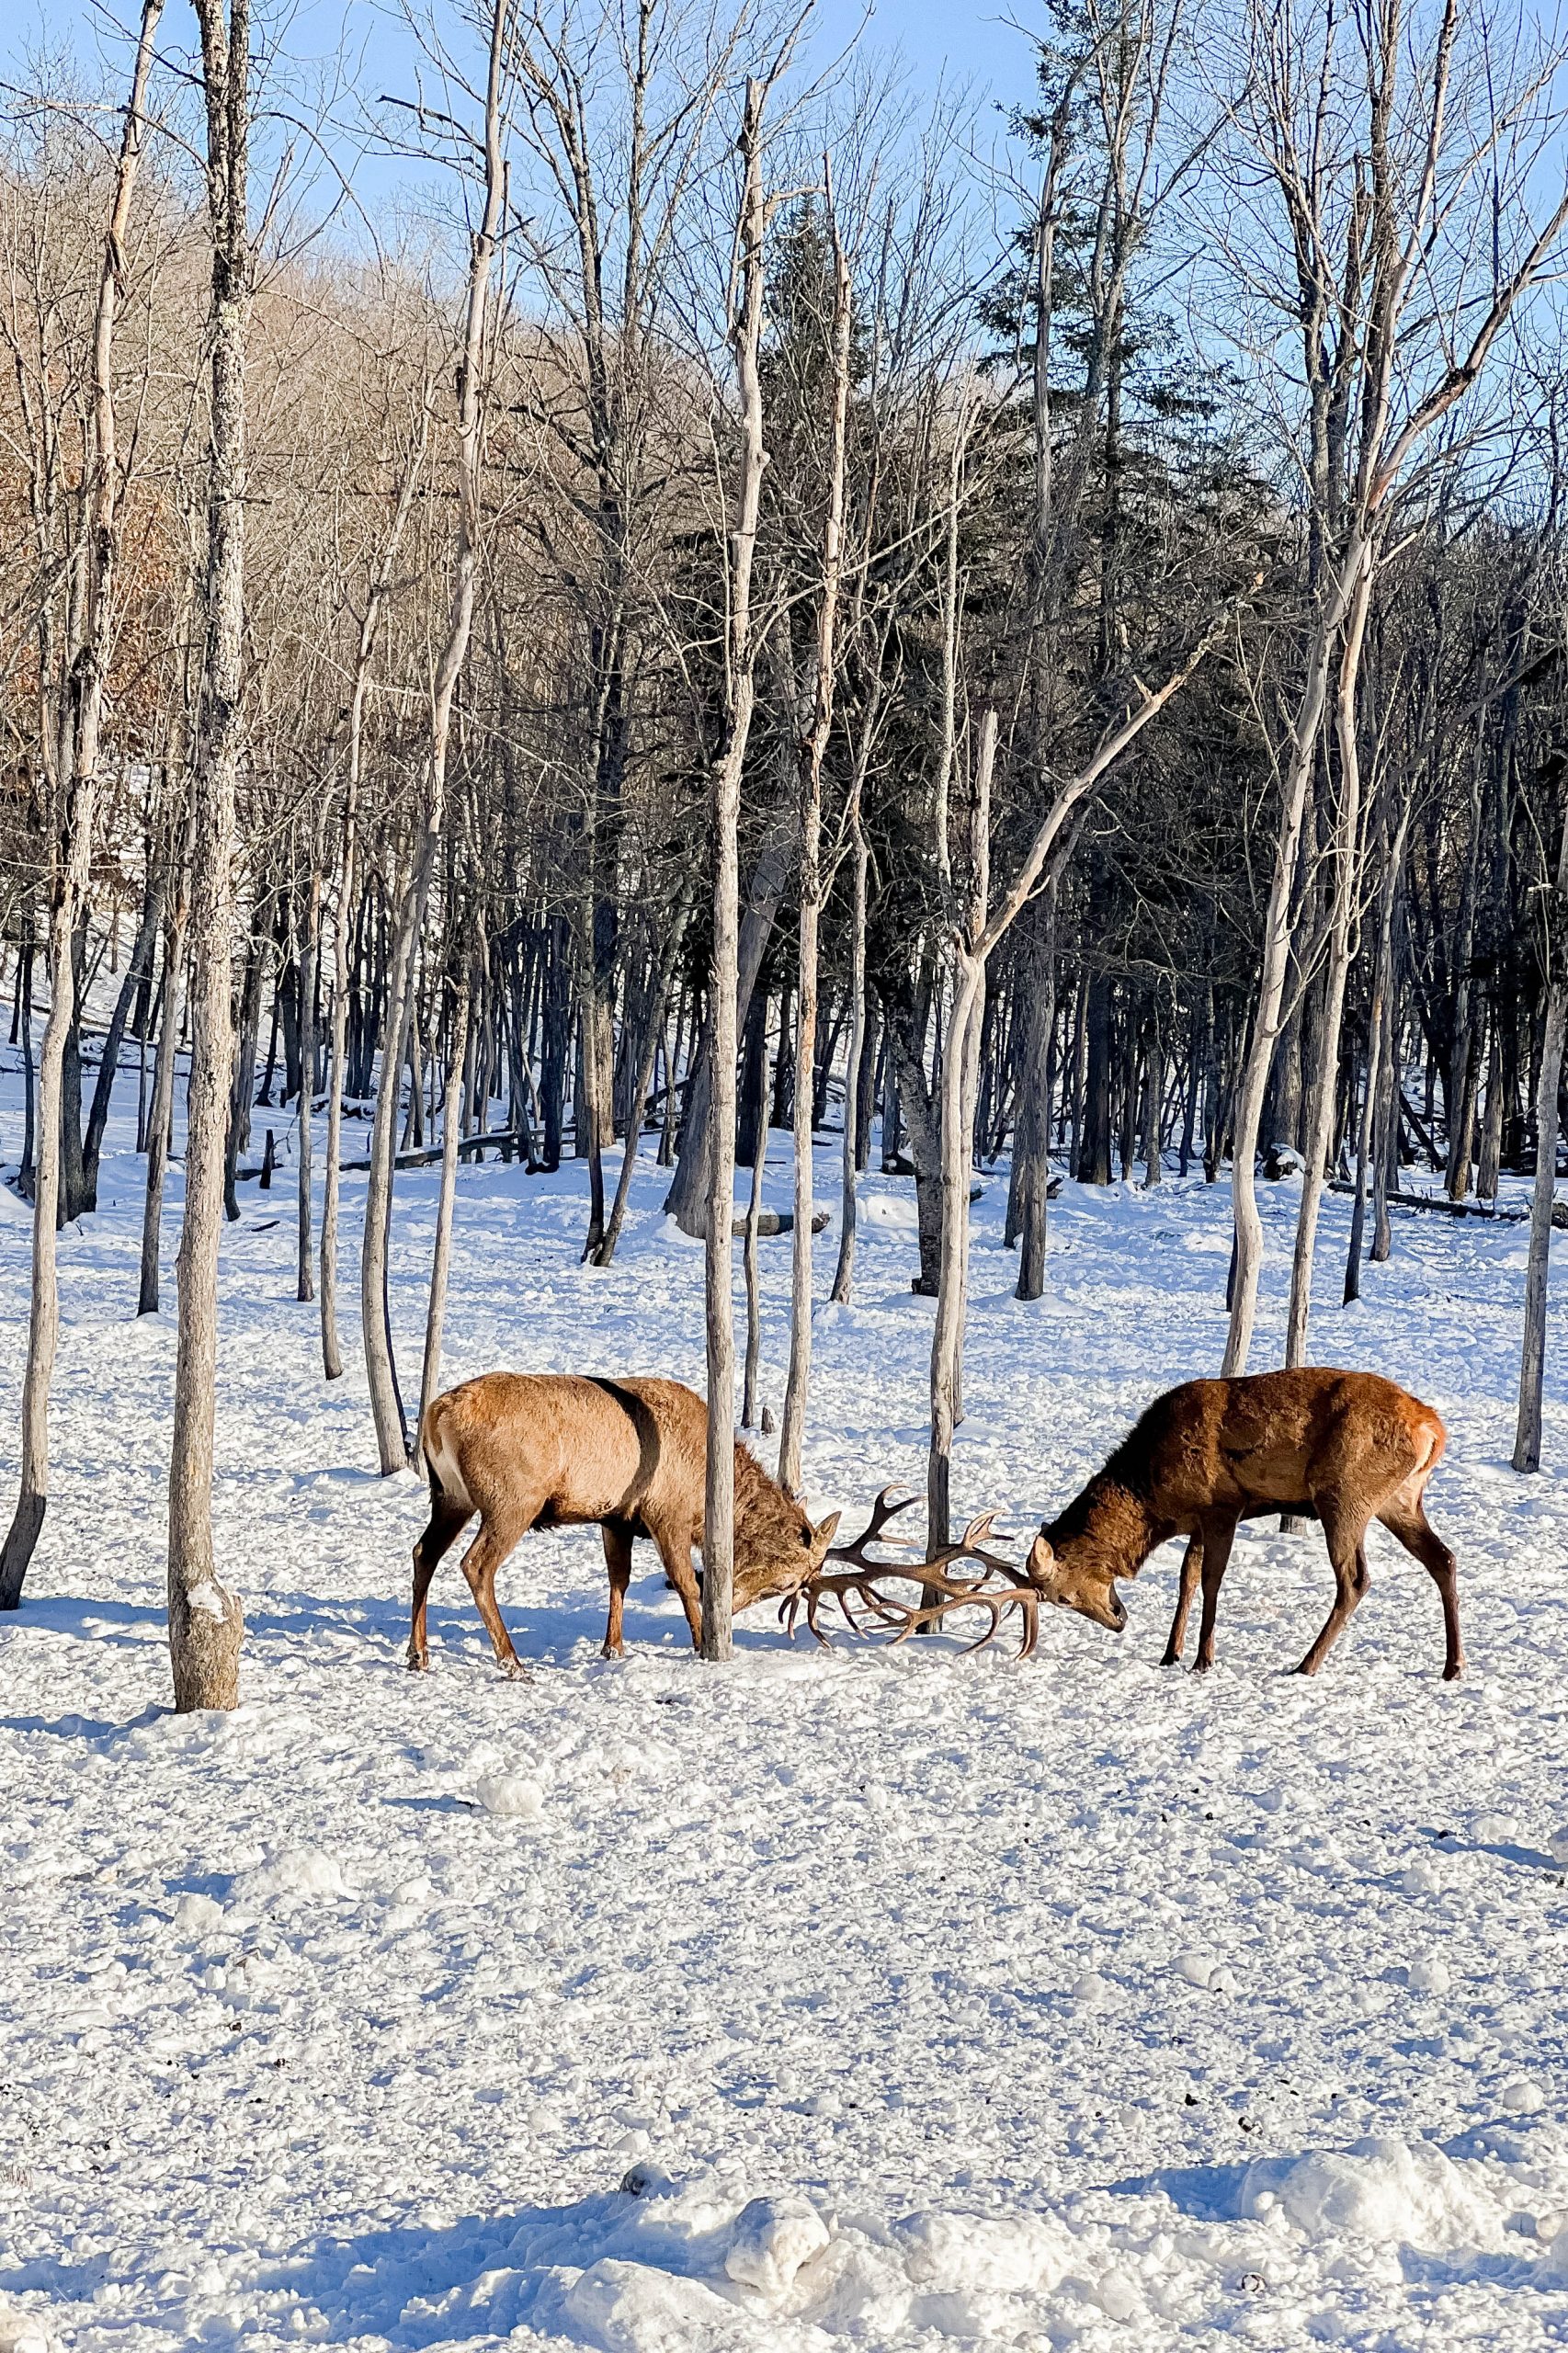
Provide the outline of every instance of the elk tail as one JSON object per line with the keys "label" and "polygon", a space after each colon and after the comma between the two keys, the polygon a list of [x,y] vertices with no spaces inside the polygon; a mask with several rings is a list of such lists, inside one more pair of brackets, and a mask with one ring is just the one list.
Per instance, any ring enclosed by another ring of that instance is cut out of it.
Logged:
{"label": "elk tail", "polygon": [[421,1422],[418,1439],[419,1455],[426,1473],[433,1509],[443,1501],[472,1508],[456,1452],[449,1442],[442,1408],[446,1401],[437,1397],[428,1407]]}

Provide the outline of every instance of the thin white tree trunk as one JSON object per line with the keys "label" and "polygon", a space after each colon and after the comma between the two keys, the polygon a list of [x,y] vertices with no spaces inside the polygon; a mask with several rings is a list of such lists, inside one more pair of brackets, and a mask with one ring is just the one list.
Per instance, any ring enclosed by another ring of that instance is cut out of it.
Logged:
{"label": "thin white tree trunk", "polygon": [[858,1174],[857,1158],[860,1066],[865,1049],[866,1021],[866,939],[869,851],[858,801],[851,812],[852,869],[852,904],[850,958],[850,1019],[842,1165],[840,1247],[830,1296],[835,1303],[846,1304],[850,1302],[858,1224]]}
{"label": "thin white tree trunk", "polygon": [[989,910],[989,847],[990,812],[998,723],[995,710],[988,708],[982,722],[975,769],[975,805],[971,833],[968,909],[961,932],[954,942],[954,994],[943,1040],[939,1079],[941,1215],[937,1298],[930,1364],[930,1438],[927,1472],[928,1551],[949,1540],[951,1444],[960,1408],[961,1360],[967,1302],[970,1173],[972,1161],[979,1017],[983,997],[985,955],[983,945]]}
{"label": "thin white tree trunk", "polygon": [[811,720],[801,745],[801,846],[794,1109],[794,1227],[792,1235],[790,1350],[781,1423],[778,1477],[788,1493],[799,1495],[801,1487],[803,1436],[811,1367],[813,1183],[813,1108],[818,1000],[821,869],[822,773],[834,712],[846,493],[846,434],[851,355],[850,276],[834,205],[831,167],[824,164],[826,213],[834,267],[834,300],[831,332],[832,402],[827,510],[824,522]]}
{"label": "thin white tree trunk", "polygon": [[92,359],[91,462],[87,487],[90,508],[84,622],[68,684],[72,761],[58,788],[49,954],[51,998],[37,1080],[31,1281],[28,1353],[23,1382],[20,1479],[17,1506],[0,1556],[0,1610],[16,1609],[47,1510],[49,1483],[49,1405],[59,1327],[57,1237],[62,1167],[62,1112],[64,1058],[75,1010],[74,938],[86,906],[99,788],[99,742],[118,553],[119,471],[113,386],[113,344],[124,246],[144,131],[144,100],[163,0],[145,0],[100,261]]}
{"label": "thin white tree trunk", "polygon": [[183,877],[175,884],[175,895],[165,924],[161,1012],[146,1146],[147,1166],[138,1308],[138,1315],[159,1312],[161,1290],[160,1245],[163,1196],[166,1174],[179,1035],[184,1011],[184,982],[188,901]]}
{"label": "thin white tree trunk", "polygon": [[740,490],[731,540],[728,727],[713,775],[712,809],[714,873],[710,1003],[711,1078],[705,1243],[705,1301],[708,1409],[700,1651],[706,1661],[725,1661],[733,1650],[734,1351],[733,1311],[733,1245],[739,936],[738,826],[741,779],[754,710],[756,648],[752,614],[752,581],[765,455],[759,367],[767,219],[760,152],[766,85],[748,77],[740,143],[744,176],[740,232],[741,301],[733,326],[741,407]]}
{"label": "thin white tree trunk", "polygon": [[78,911],[85,900],[90,872],[96,778],[72,778],[62,819],[61,861],[49,931],[50,1010],[44,1031],[38,1077],[28,1342],[22,1396],[20,1484],[16,1510],[0,1557],[0,1610],[14,1610],[47,1513],[49,1484],[49,1401],[60,1325],[56,1256],[62,1154],[62,1083],[65,1046],[74,1006],[73,947]]}
{"label": "thin white tree trunk", "polygon": [[1334,1138],[1332,1133],[1337,1094],[1340,1038],[1360,875],[1361,785],[1357,723],[1359,670],[1371,585],[1369,567],[1359,577],[1345,628],[1336,688],[1335,726],[1340,758],[1340,785],[1335,862],[1324,1006],[1307,1119],[1305,1165],[1298,1219],[1288,1312],[1285,1364],[1292,1368],[1305,1364],[1317,1225]]}
{"label": "thin white tree trunk", "polygon": [[765,1000],[761,1015],[764,1041],[757,1112],[757,1125],[745,1225],[744,1259],[746,1305],[746,1343],[744,1375],[742,1425],[747,1428],[758,1427],[760,1417],[761,1315],[758,1241],[763,1188],[769,1141],[768,1108],[768,1077],[766,1041],[767,1007]]}
{"label": "thin white tree trunk", "polygon": [[419,1406],[419,1426],[439,1389],[446,1302],[450,1261],[460,1128],[462,1080],[470,1020],[471,985],[465,971],[454,1015],[444,1097],[441,1170]]}
{"label": "thin white tree trunk", "polygon": [[328,1381],[340,1378],[344,1368],[336,1315],[342,1121],[354,896],[357,876],[358,797],[363,758],[364,713],[380,624],[428,443],[431,417],[431,386],[427,380],[421,403],[416,438],[405,464],[387,539],[370,575],[359,635],[348,715],[348,738],[341,858],[335,928],[335,961],[320,1252],[321,1331],[324,1375]]}
{"label": "thin white tree trunk", "polygon": [[320,935],[321,881],[319,855],[312,857],[305,923],[299,964],[300,1011],[299,1019],[300,1089],[298,1106],[297,1230],[297,1299],[302,1302],[313,1302],[312,1240],[312,1116],[316,1046],[315,1001]]}
{"label": "thin white tree trunk", "polygon": [[481,380],[491,278],[505,193],[501,105],[511,0],[492,0],[483,131],[483,203],[482,219],[472,238],[457,392],[458,524],[450,613],[434,678],[426,802],[400,917],[371,1142],[361,1259],[362,1337],[381,1472],[387,1476],[406,1464],[409,1442],[397,1388],[385,1307],[397,1113],[415,1002],[418,944],[445,813],[447,772],[452,708],[471,637],[478,574],[483,409]]}
{"label": "thin white tree trunk", "polygon": [[1282,792],[1275,859],[1264,923],[1262,956],[1256,1006],[1236,1097],[1233,1144],[1233,1208],[1234,1241],[1231,1313],[1222,1371],[1227,1378],[1245,1372],[1254,1331],[1263,1255],[1263,1233],[1256,1192],[1256,1157],[1268,1079],[1283,1020],[1285,991],[1294,929],[1293,892],[1307,793],[1323,723],[1335,642],[1362,570],[1372,563],[1371,549],[1364,538],[1355,536],[1322,607],[1308,654],[1306,675],[1297,710]]}
{"label": "thin white tree trunk", "polygon": [[1551,1224],[1559,1135],[1559,1099],[1568,1028],[1568,971],[1563,970],[1562,937],[1562,911],[1568,904],[1568,815],[1565,812],[1553,901],[1546,921],[1546,952],[1549,981],[1543,1044],[1536,1097],[1537,1152],[1527,1260],[1518,1412],[1512,1467],[1519,1472],[1536,1472],[1541,1464],[1542,1402]]}
{"label": "thin white tree trunk", "polygon": [[231,999],[235,788],[241,741],[244,579],[245,373],[251,267],[246,211],[250,53],[248,0],[231,0],[227,26],[222,0],[195,0],[201,40],[208,127],[208,185],[212,239],[210,468],[208,501],[206,651],[192,787],[194,814],[190,918],[192,1044],[188,1086],[185,1215],[177,1265],[178,1331],[170,1473],[167,1574],[168,1628],[176,1711],[231,1708],[237,1703],[243,1618],[238,1599],[218,1579],[211,1527],[218,1331],[219,1262],[233,1051]]}
{"label": "thin white tree trunk", "polygon": [[354,792],[357,780],[358,724],[362,696],[362,679],[358,676],[350,721],[349,795],[344,815],[344,841],[335,926],[333,994],[320,1246],[320,1314],[324,1378],[329,1381],[340,1378],[344,1369],[336,1314],[342,1117],[351,940],[351,906],[354,878]]}

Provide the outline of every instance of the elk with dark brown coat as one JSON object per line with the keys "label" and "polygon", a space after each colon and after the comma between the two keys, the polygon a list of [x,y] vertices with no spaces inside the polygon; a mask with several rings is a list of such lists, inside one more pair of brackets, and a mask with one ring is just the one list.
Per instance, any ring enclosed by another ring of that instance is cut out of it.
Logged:
{"label": "elk with dark brown coat", "polygon": [[[695,1647],[700,1633],[700,1594],[692,1557],[703,1527],[708,1414],[702,1398],[673,1380],[495,1373],[475,1379],[433,1400],[421,1423],[420,1448],[430,1485],[431,1518],[415,1550],[409,1668],[418,1672],[427,1665],[426,1598],[436,1567],[476,1511],[481,1526],[460,1565],[501,1665],[512,1677],[523,1673],[494,1597],[496,1574],[520,1538],[533,1528],[599,1523],[611,1589],[604,1655],[622,1655],[622,1616],[635,1537],[651,1539],[683,1606]],[[819,1569],[838,1521],[837,1513],[817,1527],[739,1441],[735,1447],[734,1610],[790,1592]]]}
{"label": "elk with dark brown coat", "polygon": [[1423,1492],[1445,1449],[1446,1428],[1437,1412],[1379,1375],[1322,1368],[1301,1368],[1247,1378],[1196,1381],[1158,1398],[1080,1495],[1036,1536],[1028,1571],[1043,1596],[1119,1632],[1127,1623],[1115,1580],[1134,1575],[1157,1545],[1176,1535],[1188,1537],[1176,1612],[1163,1664],[1180,1662],[1191,1601],[1201,1580],[1202,1609],[1196,1669],[1212,1665],[1216,1605],[1239,1521],[1280,1513],[1317,1518],[1322,1524],[1338,1588],[1333,1608],[1297,1671],[1315,1675],[1368,1588],[1365,1532],[1376,1518],[1430,1572],[1441,1598],[1446,1641],[1445,1680],[1463,1673],[1454,1556],[1426,1518]]}

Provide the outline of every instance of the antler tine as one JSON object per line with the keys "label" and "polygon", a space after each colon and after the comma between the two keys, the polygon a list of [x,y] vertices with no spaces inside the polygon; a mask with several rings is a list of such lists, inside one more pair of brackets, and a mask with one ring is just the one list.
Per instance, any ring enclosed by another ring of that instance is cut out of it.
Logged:
{"label": "antler tine", "polygon": [[[826,1558],[852,1564],[844,1570],[812,1576],[786,1599],[778,1615],[792,1635],[802,1604],[809,1631],[826,1648],[830,1640],[817,1621],[822,1603],[835,1600],[848,1629],[864,1637],[881,1636],[890,1647],[901,1644],[915,1631],[939,1625],[950,1609],[974,1608],[985,1610],[989,1623],[966,1652],[983,1648],[994,1640],[1008,1611],[1017,1607],[1023,1623],[1017,1657],[1033,1654],[1039,1632],[1039,1597],[1025,1571],[987,1548],[994,1531],[994,1509],[971,1518],[960,1539],[933,1549],[923,1558],[898,1563],[871,1559],[868,1547],[880,1540],[913,1553],[915,1548],[881,1535],[891,1518],[914,1505],[915,1495],[899,1499],[891,1486],[878,1494],[867,1529],[851,1542],[831,1549]],[[919,1584],[925,1590],[918,1600],[903,1602],[883,1587],[889,1580]],[[958,1563],[977,1563],[978,1574],[968,1576],[950,1574]],[[869,1612],[869,1625],[858,1612]]]}
{"label": "antler tine", "polygon": [[869,1570],[881,1565],[870,1558],[867,1547],[880,1540],[901,1550],[912,1549],[900,1538],[883,1538],[882,1532],[890,1520],[911,1506],[918,1499],[914,1495],[895,1500],[895,1489],[891,1484],[881,1490],[875,1500],[867,1528],[852,1541],[829,1549],[826,1558],[854,1563]]}

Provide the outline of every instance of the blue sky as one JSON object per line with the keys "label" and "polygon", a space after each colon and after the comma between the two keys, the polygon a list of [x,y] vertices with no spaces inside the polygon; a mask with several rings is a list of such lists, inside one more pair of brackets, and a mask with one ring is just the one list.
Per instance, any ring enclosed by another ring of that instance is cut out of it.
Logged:
{"label": "blue sky", "polygon": [[[825,65],[860,33],[863,52],[887,61],[903,96],[898,113],[916,120],[938,88],[964,91],[973,113],[973,134],[981,149],[988,148],[999,105],[1011,106],[1028,97],[1032,83],[1030,43],[1019,27],[1045,19],[1042,0],[816,0],[809,49]],[[409,89],[414,77],[389,0],[253,0],[253,13],[295,63],[301,88],[317,79],[309,61],[323,64],[341,49],[359,63],[351,79],[361,96],[372,101],[383,92]],[[83,58],[84,79],[118,94],[130,54],[129,32],[140,14],[140,0],[0,0],[0,80],[30,81],[22,62],[28,52],[67,45]],[[355,206],[339,217],[340,232],[354,244],[374,214],[378,232],[414,193],[421,175],[405,162],[362,153],[351,167],[360,214],[358,230],[352,225]],[[194,47],[195,28],[188,0],[167,0],[160,41],[170,51]],[[352,115],[352,106],[334,108],[341,121]],[[339,164],[347,163],[347,146],[338,150]]]}
{"label": "blue sky", "polygon": [[[1028,41],[1006,17],[1026,26],[1043,12],[1033,0],[981,0],[978,7],[959,0],[878,0],[870,13],[866,37],[880,52],[902,52],[914,87],[925,94],[943,79],[965,81],[1009,101],[1026,93],[1028,80]],[[1,11],[8,28],[0,40],[0,52],[13,52],[44,36],[92,47],[96,12],[90,0],[13,0]],[[867,13],[860,0],[816,0],[817,46],[825,56],[852,37]],[[296,23],[335,20],[344,9],[327,7],[322,0],[308,0],[295,11]],[[134,0],[108,0],[108,15],[128,24],[135,15]],[[166,18],[170,33],[179,38],[186,11],[174,0]]]}

